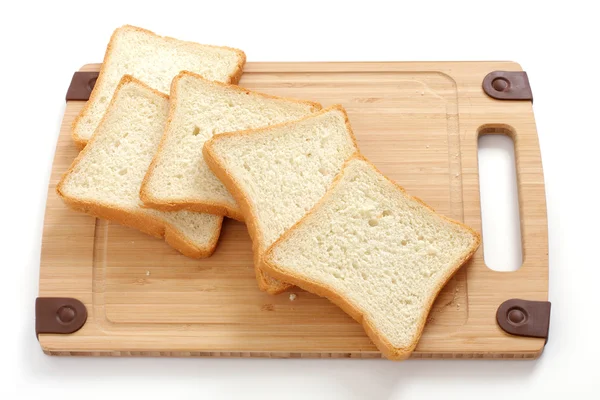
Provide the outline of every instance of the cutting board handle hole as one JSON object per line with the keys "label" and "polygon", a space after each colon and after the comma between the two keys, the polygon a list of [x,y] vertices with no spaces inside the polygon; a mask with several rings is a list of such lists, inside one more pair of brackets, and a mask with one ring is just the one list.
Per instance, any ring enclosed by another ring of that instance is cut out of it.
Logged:
{"label": "cutting board handle hole", "polygon": [[478,131],[478,159],[483,245],[484,262],[488,268],[497,271],[509,272],[518,270],[523,262],[518,188],[514,144],[514,131],[511,127],[504,125],[484,125]]}

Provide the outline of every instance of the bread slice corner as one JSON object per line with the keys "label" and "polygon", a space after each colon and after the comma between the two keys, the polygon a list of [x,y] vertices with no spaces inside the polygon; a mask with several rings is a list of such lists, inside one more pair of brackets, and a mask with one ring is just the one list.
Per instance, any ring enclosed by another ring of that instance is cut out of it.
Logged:
{"label": "bread slice corner", "polygon": [[399,185],[385,176],[371,163],[359,154],[347,161],[329,190],[313,209],[269,247],[263,258],[263,269],[267,274],[329,299],[362,325],[370,338],[387,359],[402,360],[409,357],[417,345],[434,300],[447,282],[475,253],[481,242],[481,236],[470,227],[437,213],[423,201],[410,195]]}
{"label": "bread slice corner", "polygon": [[[182,70],[194,70],[210,78],[228,83],[237,83],[241,77],[246,60],[246,54],[241,50],[229,47],[200,44],[159,35],[149,30],[131,25],[123,25],[114,30],[107,46],[100,72],[89,98],[84,107],[72,123],[71,130],[73,140],[80,149],[85,146],[101,119],[120,79],[125,75],[130,75],[144,82],[149,86],[167,94],[173,77]],[[165,69],[161,54],[166,55],[167,51],[170,55],[171,61],[170,68]]]}
{"label": "bread slice corner", "polygon": [[56,192],[70,208],[96,217],[114,221],[158,238],[164,238],[167,243],[187,257],[202,258],[212,255],[216,247],[222,224],[222,217],[185,211],[168,213],[143,208],[139,197],[139,186],[160,138],[167,116],[168,96],[150,87],[129,75],[125,75],[119,82],[105,114],[88,144],[78,155],[57,185]]}

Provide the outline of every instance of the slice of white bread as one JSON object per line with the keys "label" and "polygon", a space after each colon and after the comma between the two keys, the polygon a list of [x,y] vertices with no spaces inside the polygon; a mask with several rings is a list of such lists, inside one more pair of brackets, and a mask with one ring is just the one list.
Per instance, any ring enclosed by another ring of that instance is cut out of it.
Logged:
{"label": "slice of white bread", "polygon": [[88,144],[80,153],[57,186],[57,192],[71,208],[134,228],[156,237],[164,237],[169,244],[187,256],[196,258],[207,257],[213,253],[220,233],[223,217],[186,211],[174,212],[163,212],[142,207],[139,192],[142,180],[161,139],[168,115],[168,97],[126,74],[121,80],[102,120]]}
{"label": "slice of white bread", "polygon": [[206,45],[159,36],[150,31],[129,25],[125,25],[115,30],[107,47],[100,73],[89,99],[84,108],[74,121],[72,127],[72,137],[81,148],[85,145],[97,127],[106,109],[121,78],[126,74],[131,75],[161,92],[168,93],[172,79],[182,70],[188,70],[200,73],[208,79],[235,83],[240,79],[246,58],[244,53],[237,49]]}
{"label": "slice of white bread", "polygon": [[171,211],[183,209],[227,216],[239,220],[243,219],[241,210],[231,195],[210,170],[204,161],[202,154],[203,144],[214,135],[219,133],[253,129],[299,119],[321,109],[320,104],[292,99],[280,98],[252,91],[236,86],[209,81],[198,75],[188,72],[183,72],[174,79],[171,88],[171,104],[169,121],[159,148],[146,175],[140,194],[141,199],[147,206],[165,211]]}
{"label": "slice of white bread", "polygon": [[233,195],[240,206],[253,243],[255,269],[260,290],[275,294],[287,289],[290,285],[273,279],[263,273],[261,264],[264,251],[288,229],[310,210],[325,193],[346,160],[358,151],[357,145],[346,114],[341,106],[335,106],[296,121],[251,131],[227,133],[215,136],[204,145],[204,157],[210,167]]}
{"label": "slice of white bread", "polygon": [[407,194],[405,190],[379,172],[373,165],[361,156],[356,156],[348,161],[328,192],[306,216],[272,245],[265,253],[263,267],[268,274],[331,300],[364,326],[366,332],[383,354],[389,359],[398,360],[408,358],[419,340],[428,314],[438,293],[455,272],[474,254],[480,243],[480,236],[469,227],[440,215],[420,200]]}

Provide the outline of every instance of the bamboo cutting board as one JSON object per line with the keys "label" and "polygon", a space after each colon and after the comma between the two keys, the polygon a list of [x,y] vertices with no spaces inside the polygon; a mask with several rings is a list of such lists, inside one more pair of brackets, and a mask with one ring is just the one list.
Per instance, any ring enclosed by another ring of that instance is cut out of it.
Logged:
{"label": "bamboo cutting board", "polygon": [[[521,71],[520,65],[508,62],[448,63],[247,63],[240,85],[275,95],[313,100],[328,106],[340,102],[347,110],[362,153],[383,172],[444,215],[463,221],[481,233],[481,221],[477,151],[477,136],[490,133],[508,134],[515,140],[524,265],[516,272],[496,272],[485,267],[482,247],[439,294],[413,358],[535,358],[542,352],[546,339],[513,335],[503,330],[496,319],[500,304],[514,298],[544,303],[547,299],[548,282],[547,227],[543,174],[531,101],[493,99],[482,90],[482,81],[491,71]],[[70,297],[82,302],[88,318],[80,329],[73,333],[41,333],[38,337],[44,353],[56,355],[240,356],[245,357],[381,357],[360,326],[327,300],[295,288],[274,297],[259,291],[255,282],[250,241],[244,224],[226,219],[215,255],[202,261],[186,258],[161,241],[122,226],[69,210],[55,194],[55,185],[79,152],[70,137],[70,125],[85,101],[69,101],[65,110],[49,186],[42,247],[39,297]],[[85,65],[81,71],[99,71],[99,64]]]}

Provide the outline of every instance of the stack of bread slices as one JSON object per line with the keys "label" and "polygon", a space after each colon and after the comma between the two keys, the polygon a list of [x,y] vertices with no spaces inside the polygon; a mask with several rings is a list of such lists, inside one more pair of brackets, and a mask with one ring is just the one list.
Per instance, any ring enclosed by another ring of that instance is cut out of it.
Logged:
{"label": "stack of bread slices", "polygon": [[122,26],[112,34],[99,76],[89,100],[72,125],[72,136],[82,150],[57,185],[57,193],[73,209],[116,222],[163,239],[185,256],[197,258],[210,257],[216,248],[224,216],[245,222],[253,242],[254,260],[258,289],[275,295],[294,285],[328,298],[363,325],[367,334],[387,358],[397,360],[408,358],[418,342],[431,306],[443,286],[480,246],[480,235],[465,225],[437,213],[387,177],[360,153],[348,116],[341,104],[325,108],[309,99],[282,98],[236,86],[243,73],[245,54],[237,49],[197,44],[160,36],[138,27]]}

